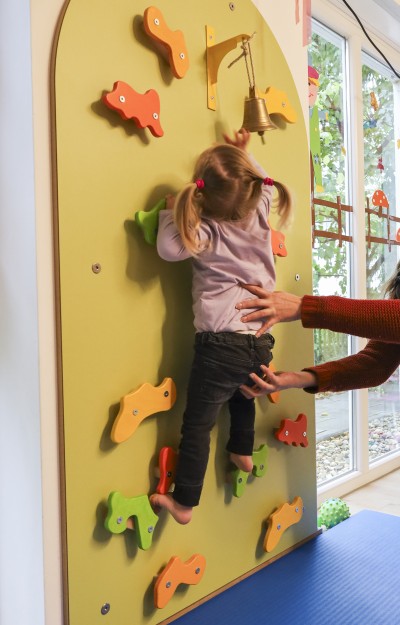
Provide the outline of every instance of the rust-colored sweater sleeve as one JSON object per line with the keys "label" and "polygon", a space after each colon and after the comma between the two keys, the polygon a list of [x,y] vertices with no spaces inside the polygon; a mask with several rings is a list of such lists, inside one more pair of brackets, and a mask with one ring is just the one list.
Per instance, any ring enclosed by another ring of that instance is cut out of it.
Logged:
{"label": "rust-colored sweater sleeve", "polygon": [[301,314],[301,320],[304,327],[326,329],[390,343],[400,343],[400,300],[396,299],[386,300],[356,300],[335,296],[307,296],[302,297]]}
{"label": "rust-colored sweater sleeve", "polygon": [[304,296],[302,300],[301,317],[304,328],[322,328],[372,339],[368,343],[365,348],[356,354],[303,370],[313,372],[317,379],[317,386],[304,389],[311,393],[330,391],[335,392],[376,386],[386,381],[399,365],[400,361],[400,300],[355,300],[334,296]]}
{"label": "rust-colored sweater sleeve", "polygon": [[303,389],[311,393],[330,391],[336,392],[362,388],[373,387],[384,383],[397,368],[400,362],[400,345],[371,340],[364,349],[356,354],[334,361],[329,362],[313,367],[309,367],[303,370],[312,372],[317,378],[317,386]]}

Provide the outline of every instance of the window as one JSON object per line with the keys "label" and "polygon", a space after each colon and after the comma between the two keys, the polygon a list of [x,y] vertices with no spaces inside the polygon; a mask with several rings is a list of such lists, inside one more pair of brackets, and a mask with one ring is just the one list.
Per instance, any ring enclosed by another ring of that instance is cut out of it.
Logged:
{"label": "window", "polygon": [[[367,41],[356,22],[346,21],[340,13],[328,10],[324,3],[317,0],[314,5],[319,15],[326,11],[333,30],[313,19],[313,32],[309,50],[310,138],[312,175],[313,267],[313,289],[315,294],[326,295],[336,294],[348,297],[383,298],[384,284],[392,274],[400,258],[400,186],[397,182],[400,170],[400,82],[386,65],[376,59],[378,53]],[[340,496],[400,466],[400,376],[397,370],[386,383],[377,388],[356,390],[348,393],[322,394],[316,396],[317,457],[317,481],[320,495]],[[315,333],[315,363],[341,358],[363,347],[363,340],[318,329]],[[395,66],[400,67],[400,48],[387,50],[385,42],[375,37],[375,41],[387,54]],[[343,27],[346,37],[339,35]],[[363,44],[369,52],[360,50]]]}
{"label": "window", "polygon": [[[395,119],[394,115],[396,94],[396,89],[390,71],[364,53],[362,70],[364,156],[365,189],[366,203],[366,272],[367,294],[369,298],[379,298],[383,296],[383,286],[393,273],[400,256],[400,238],[397,233],[400,227],[399,209],[396,200],[396,166]],[[369,389],[368,397],[369,419],[369,460],[373,462],[400,448],[400,391],[399,370],[385,384],[373,389]]]}

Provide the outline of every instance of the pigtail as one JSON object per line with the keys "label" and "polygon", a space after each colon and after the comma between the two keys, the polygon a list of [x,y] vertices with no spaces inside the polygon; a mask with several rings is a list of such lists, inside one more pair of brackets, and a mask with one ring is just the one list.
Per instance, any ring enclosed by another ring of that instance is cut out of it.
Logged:
{"label": "pigtail", "polygon": [[386,296],[390,299],[400,299],[400,262],[396,266],[396,271],[386,284],[384,292]]}
{"label": "pigtail", "polygon": [[199,192],[198,187],[195,183],[190,183],[179,193],[176,199],[174,207],[174,221],[183,243],[185,247],[191,254],[196,255],[202,250],[199,242],[199,233],[201,209],[197,196]]}
{"label": "pigtail", "polygon": [[283,184],[275,180],[273,183],[278,193],[278,197],[274,201],[274,206],[276,206],[279,217],[279,221],[278,228],[284,227],[288,227],[290,223],[292,215],[293,205],[292,197],[290,192],[288,188]]}

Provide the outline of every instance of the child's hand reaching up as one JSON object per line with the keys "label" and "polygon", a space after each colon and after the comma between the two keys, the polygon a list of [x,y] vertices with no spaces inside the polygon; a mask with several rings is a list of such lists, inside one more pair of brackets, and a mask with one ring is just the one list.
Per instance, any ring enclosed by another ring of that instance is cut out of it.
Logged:
{"label": "child's hand reaching up", "polygon": [[250,132],[243,128],[242,127],[239,131],[235,131],[233,139],[228,136],[229,135],[223,134],[224,141],[229,144],[239,148],[245,151],[250,140]]}
{"label": "child's hand reaching up", "polygon": [[172,210],[174,207],[176,195],[169,194],[165,196],[166,202],[166,207],[164,207],[168,210]]}

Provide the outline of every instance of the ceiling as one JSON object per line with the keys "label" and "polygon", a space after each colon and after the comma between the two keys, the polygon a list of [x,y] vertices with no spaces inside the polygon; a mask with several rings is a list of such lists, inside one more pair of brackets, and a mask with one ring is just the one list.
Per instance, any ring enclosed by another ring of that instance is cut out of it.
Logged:
{"label": "ceiling", "polygon": [[391,15],[400,22],[400,0],[374,0],[376,4],[380,6],[384,9]]}

